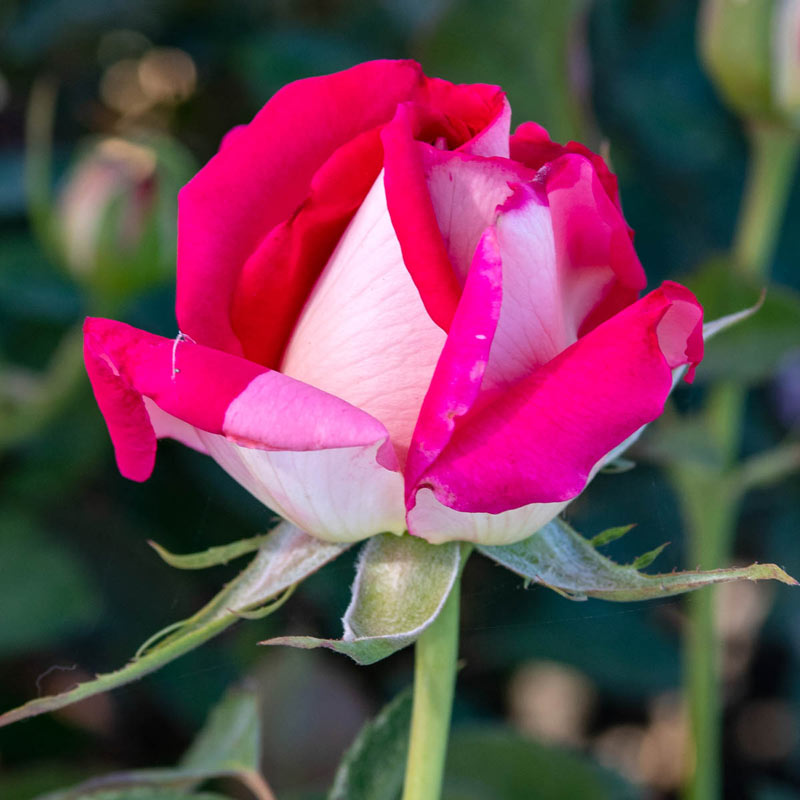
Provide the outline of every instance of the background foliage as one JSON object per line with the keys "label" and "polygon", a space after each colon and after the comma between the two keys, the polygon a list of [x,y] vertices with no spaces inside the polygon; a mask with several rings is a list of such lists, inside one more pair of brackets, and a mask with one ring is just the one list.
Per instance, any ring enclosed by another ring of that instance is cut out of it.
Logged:
{"label": "background foliage", "polygon": [[[163,444],[153,479],[141,486],[121,479],[70,333],[86,313],[110,314],[167,336],[174,336],[172,269],[175,188],[212,154],[227,129],[246,120],[285,82],[376,57],[416,57],[428,72],[454,80],[501,83],[509,92],[516,122],[535,118],[558,139],[579,138],[597,148],[607,145],[651,286],[695,271],[730,243],[744,176],[745,146],[740,123],[721,106],[698,64],[695,48],[696,3],[685,0],[599,0],[595,3],[467,0],[337,0],[192,2],[188,0],[32,0],[0,5],[0,701],[3,709],[122,664],[151,632],[194,612],[236,570],[235,566],[187,573],[167,567],[145,543],[152,538],[174,552],[194,551],[266,530],[270,514],[205,458],[172,443]],[[577,605],[544,589],[524,590],[519,579],[475,557],[466,569],[451,797],[527,797],[523,788],[533,772],[545,796],[564,796],[546,783],[568,773],[577,785],[585,776],[554,757],[528,754],[528,773],[499,770],[506,784],[475,788],[470,769],[488,752],[475,744],[475,724],[505,722],[526,736],[588,754],[657,797],[670,797],[679,781],[684,731],[678,698],[682,599],[620,607],[592,600]],[[21,800],[103,771],[175,764],[224,690],[247,675],[256,688],[265,724],[261,743],[264,773],[281,798],[312,796],[330,783],[337,763],[363,722],[411,680],[409,651],[363,669],[332,653],[257,648],[254,642],[284,634],[337,635],[352,579],[352,554],[347,554],[302,585],[280,613],[261,622],[247,622],[139,684],[0,732],[0,797]],[[800,797],[800,626],[794,594],[782,587],[745,584],[721,592],[726,687],[725,798]],[[656,462],[664,447],[703,448],[691,433],[675,438],[664,425],[636,454],[637,468],[621,477],[602,474],[569,510],[569,520],[587,535],[635,520],[637,528],[608,549],[621,562],[670,539],[659,567],[687,566],[676,499]],[[69,217],[65,187],[99,134],[132,137],[157,160],[144,189],[105,193],[92,218],[101,221],[90,266],[75,266],[57,226]],[[751,378],[743,454],[760,451],[796,432],[800,421],[800,331],[775,312],[750,333],[765,343],[755,359],[780,338],[779,356]],[[737,560],[773,561],[800,575],[800,477],[748,494],[735,551]],[[800,187],[796,182],[773,271],[774,280],[800,291]],[[57,97],[52,152],[59,224],[45,212],[34,169],[47,166],[47,83],[53,80]],[[166,90],[141,98],[124,79],[155,50],[180,55],[165,67]],[[133,247],[120,248],[121,222],[137,192],[156,192],[158,202]],[[678,394],[671,415],[677,420],[701,403],[703,382]],[[34,174],[25,172],[25,120],[33,99],[33,135]],[[600,783],[579,796],[624,796]],[[34,228],[26,215],[26,179],[34,192]]]}

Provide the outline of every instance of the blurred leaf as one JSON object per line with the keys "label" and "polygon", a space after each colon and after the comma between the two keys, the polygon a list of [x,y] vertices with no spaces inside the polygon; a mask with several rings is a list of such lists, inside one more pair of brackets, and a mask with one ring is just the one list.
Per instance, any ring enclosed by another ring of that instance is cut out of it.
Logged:
{"label": "blurred leaf", "polygon": [[448,750],[443,800],[529,800],[534,797],[543,800],[559,800],[563,798],[580,798],[584,800],[628,800],[639,796],[639,792],[612,773],[600,767],[581,755],[534,742],[510,731],[499,727],[484,727],[454,731]]}
{"label": "blurred leaf", "polygon": [[[556,141],[580,138],[583,124],[582,111],[575,85],[583,76],[575,76],[575,66],[581,59],[577,20],[588,4],[582,0],[515,0],[499,4],[490,0],[464,0],[451,4],[448,11],[439,18],[435,31],[425,44],[423,61],[429,74],[439,74],[457,82],[499,83],[507,91],[517,121],[533,119],[545,126]],[[499,59],[494,49],[486,46],[487,41],[502,42],[503,57]]]}
{"label": "blurred leaf", "polygon": [[[705,356],[698,370],[698,379],[710,381],[723,379],[747,382],[758,382],[770,376],[783,356],[790,350],[800,347],[800,294],[788,288],[774,285],[768,288],[761,308],[753,315],[707,343]],[[697,295],[705,310],[706,318],[714,319],[754,306],[764,286],[756,286],[741,277],[725,259],[717,259],[685,279],[686,283]]]}
{"label": "blurred leaf", "polygon": [[387,704],[375,718],[366,724],[346,753],[337,771],[327,800],[396,800],[402,789],[408,749],[408,737],[410,726],[412,703],[412,693],[409,688]]}
{"label": "blurred leaf", "polygon": [[308,649],[324,647],[346,654],[362,665],[374,663],[413,643],[438,615],[446,600],[463,564],[461,545],[453,542],[436,546],[407,534],[400,537],[388,533],[372,537],[363,548],[358,565],[351,602],[343,618],[344,632],[342,639],[320,639],[308,636],[290,636],[271,639],[261,643],[269,645],[286,645]]}
{"label": "blurred leaf", "polygon": [[309,536],[286,521],[274,529],[249,566],[230,582],[208,604],[192,617],[168,628],[151,638],[132,661],[117,671],[101,675],[66,692],[33,700],[0,716],[0,727],[16,721],[61,708],[83,699],[126,684],[156,670],[207,641],[232,625],[244,615],[259,610],[263,613],[276,607],[280,600],[262,609],[265,604],[343,552],[347,546],[326,543]]}
{"label": "blurred leaf", "polygon": [[55,788],[78,783],[86,777],[87,770],[68,763],[52,761],[34,761],[32,766],[21,769],[16,769],[5,767],[0,778],[0,796],[5,800],[29,800],[42,794],[51,791]]}
{"label": "blurred leaf", "polygon": [[22,155],[19,151],[4,147],[0,152],[0,217],[23,216],[25,211],[25,197],[23,185],[23,177],[24,161]]}
{"label": "blurred leaf", "polygon": [[30,518],[8,510],[0,514],[0,606],[3,610],[0,620],[0,654],[6,656],[54,644],[85,629],[96,621],[102,612],[101,601],[80,562],[63,544],[37,527]]}
{"label": "blurred leaf", "polygon": [[[74,787],[46,795],[40,800],[82,800],[82,798],[126,800],[134,798],[165,797],[187,797],[186,792],[213,778],[230,777],[238,780],[250,789],[253,795],[261,800],[274,800],[272,793],[259,772],[260,730],[258,696],[253,692],[241,689],[235,689],[228,692],[212,711],[204,727],[177,768],[144,769],[110,774],[90,779]],[[208,795],[192,795],[190,797],[204,797]]]}
{"label": "blurred leaf", "polygon": [[205,792],[189,794],[180,789],[139,786],[130,788],[108,789],[93,791],[84,791],[78,794],[72,793],[46,795],[39,798],[39,800],[232,800],[231,796]]}
{"label": "blurred leaf", "polygon": [[232,560],[259,549],[265,542],[269,534],[236,541],[229,544],[213,547],[201,552],[190,554],[172,554],[153,540],[147,542],[168,565],[181,569],[202,569],[227,563]]}
{"label": "blurred leaf", "polygon": [[5,232],[0,239],[0,258],[2,265],[0,272],[0,323],[6,325],[10,320],[35,319],[40,322],[61,323],[72,323],[82,310],[82,299],[77,288],[62,275],[55,271],[38,246],[28,235]]}
{"label": "blurred leaf", "polygon": [[[757,580],[776,580],[791,585],[797,585],[796,581],[774,564],[754,564],[749,567],[650,575],[640,572],[635,565],[619,565],[599,553],[590,542],[578,534],[564,520],[556,519],[523,541],[503,546],[477,546],[479,551],[526,579],[549,587],[574,599],[580,600],[590,597],[623,602],[665,597],[686,592],[712,584],[742,579]],[[654,551],[640,558],[650,558]]]}
{"label": "blurred leaf", "polygon": [[203,729],[180,761],[181,770],[207,770],[209,774],[216,773],[246,771],[257,771],[259,767],[260,747],[260,727],[258,695],[254,692],[241,689],[235,689],[230,691],[212,711]]}

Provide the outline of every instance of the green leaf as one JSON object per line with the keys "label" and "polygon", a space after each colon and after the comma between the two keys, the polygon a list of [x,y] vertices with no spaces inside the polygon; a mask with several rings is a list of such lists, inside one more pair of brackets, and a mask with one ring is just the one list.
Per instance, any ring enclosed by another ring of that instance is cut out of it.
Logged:
{"label": "green leaf", "polygon": [[155,644],[140,648],[140,653],[125,666],[114,672],[98,675],[95,679],[85,682],[66,692],[33,700],[0,716],[0,728],[16,721],[61,708],[88,697],[119,687],[154,671],[204,643],[232,625],[248,613],[260,608],[343,552],[349,545],[326,543],[307,535],[288,522],[282,522],[271,532],[248,567],[229,583],[204,607],[192,617],[165,630],[165,635]]}
{"label": "green leaf", "polygon": [[147,542],[168,565],[181,569],[200,569],[225,564],[232,560],[259,549],[265,542],[270,534],[266,534],[236,541],[225,545],[211,547],[204,551],[191,554],[174,554],[168,551],[161,545],[151,540]]}
{"label": "green leaf", "polygon": [[[755,285],[740,276],[727,260],[721,259],[709,264],[686,279],[687,285],[694,290],[705,309],[705,317],[715,320],[703,327],[706,338],[715,337],[707,343],[705,356],[697,372],[698,380],[710,381],[722,379],[733,379],[747,383],[758,382],[770,376],[783,356],[790,350],[800,347],[800,295],[794,290],[778,285],[770,285],[760,302],[759,295],[763,293],[764,285]],[[729,327],[723,335],[715,336],[723,327]]]}
{"label": "green leaf", "polygon": [[338,769],[327,800],[396,800],[402,789],[407,756],[412,703],[412,694],[409,688],[391,702],[372,720],[365,725],[346,753]]}
{"label": "green leaf", "polygon": [[437,546],[407,534],[400,537],[390,534],[381,534],[370,539],[362,550],[350,604],[343,619],[344,631],[342,639],[323,639],[307,636],[278,637],[261,643],[268,645],[286,645],[309,649],[325,647],[347,655],[362,665],[374,663],[413,643],[438,615],[453,586],[463,563],[462,546],[454,541]]}
{"label": "green leaf", "polygon": [[[4,611],[0,617],[0,655],[7,656],[48,646],[81,632],[96,622],[101,610],[101,601],[79,559],[58,539],[40,528],[32,518],[9,509],[0,513],[0,607]],[[32,575],[43,577],[39,582],[31,580]]]}
{"label": "green leaf", "polygon": [[587,800],[631,800],[639,796],[638,792],[619,777],[577,753],[537,743],[504,728],[489,726],[456,730],[451,739],[448,751],[443,800],[530,800],[534,798],[579,798]]}
{"label": "green leaf", "polygon": [[755,564],[748,567],[700,571],[691,571],[649,575],[641,572],[633,565],[620,565],[600,554],[590,542],[578,534],[563,520],[557,518],[523,541],[503,546],[477,546],[480,552],[529,581],[540,583],[574,599],[593,597],[614,601],[632,601],[671,596],[713,584],[743,579],[756,580],[777,580],[790,585],[798,585],[795,580],[774,564]]}

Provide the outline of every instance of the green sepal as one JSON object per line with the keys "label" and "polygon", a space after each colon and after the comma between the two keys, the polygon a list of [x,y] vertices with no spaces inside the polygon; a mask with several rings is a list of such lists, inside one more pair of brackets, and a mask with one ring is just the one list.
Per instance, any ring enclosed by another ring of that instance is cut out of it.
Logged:
{"label": "green sepal", "polygon": [[466,557],[467,546],[454,542],[436,545],[406,534],[400,537],[390,534],[381,534],[370,539],[361,551],[351,601],[343,618],[344,633],[341,639],[322,639],[309,636],[288,636],[271,639],[261,643],[267,645],[286,645],[308,649],[323,647],[345,654],[361,665],[374,663],[413,643],[438,615],[454,584]]}
{"label": "green sepal", "polygon": [[99,675],[63,693],[38,698],[0,715],[0,727],[17,721],[61,708],[83,699],[123,685],[145,676],[204,643],[231,626],[250,612],[262,610],[269,604],[274,611],[290,588],[345,551],[350,544],[331,544],[309,536],[290,523],[283,522],[270,532],[251,563],[195,615],[184,621],[171,625],[148,640],[137,655],[125,666],[113,672]]}
{"label": "green sepal", "polygon": [[604,546],[620,538],[636,527],[635,523],[626,525],[613,527],[607,529],[596,535],[589,540],[590,544],[594,547],[599,547]]}
{"label": "green sepal", "polygon": [[628,458],[618,457],[604,465],[601,470],[604,474],[621,474],[630,471],[636,467],[636,463]]}
{"label": "green sepal", "polygon": [[[524,578],[527,582],[540,583],[572,599],[581,600],[590,597],[623,602],[666,597],[694,590],[708,585],[742,579],[757,580],[777,580],[790,585],[798,585],[795,580],[775,564],[755,564],[748,567],[698,571],[675,572],[664,574],[644,574],[634,565],[620,565],[600,554],[590,541],[581,536],[561,519],[555,519],[527,539],[513,544],[500,546],[477,546],[478,551]],[[639,559],[654,557],[652,551]]]}
{"label": "green sepal", "polygon": [[204,551],[190,554],[173,554],[155,541],[147,540],[149,544],[168,565],[181,569],[202,569],[214,566],[226,564],[230,561],[257,550],[264,544],[270,534],[266,534],[240,540],[224,545],[211,547]]}
{"label": "green sepal", "polygon": [[630,565],[635,570],[641,570],[651,565],[658,557],[668,545],[668,543],[664,543],[646,552],[637,557]]}

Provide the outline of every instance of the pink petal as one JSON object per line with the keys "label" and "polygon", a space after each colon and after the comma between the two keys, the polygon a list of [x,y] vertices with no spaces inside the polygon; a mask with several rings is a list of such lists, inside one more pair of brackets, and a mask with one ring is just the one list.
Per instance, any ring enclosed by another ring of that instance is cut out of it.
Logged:
{"label": "pink petal", "polygon": [[[403,530],[402,478],[385,427],[377,420],[340,399],[274,371],[267,370],[244,359],[183,340],[168,340],[111,320],[89,319],[85,325],[85,347],[87,366],[96,397],[108,424],[121,472],[127,477],[144,481],[153,469],[156,434],[173,436],[210,454],[252,493],[278,510],[285,510],[291,520],[316,536],[346,540],[364,537],[385,530]],[[378,499],[354,501],[351,480],[367,495]],[[147,414],[156,405],[157,413]]]}
{"label": "pink petal", "polygon": [[450,130],[449,137],[451,146],[476,155],[508,157],[511,110],[501,87],[485,84],[454,84],[438,78],[427,78],[424,93],[417,97],[419,103],[436,111],[445,119]]}
{"label": "pink petal", "polygon": [[177,314],[180,328],[199,342],[234,353],[242,351],[230,324],[229,306],[242,266],[267,232],[290,216],[307,195],[312,177],[334,151],[362,133],[390,120],[398,103],[411,98],[424,83],[420,65],[410,61],[378,61],[365,63],[339,73],[297,81],[281,89],[245,128],[237,129],[213,159],[183,188],[179,199],[178,278]]}
{"label": "pink petal", "polygon": [[381,136],[384,150],[385,188],[388,209],[406,266],[419,293],[430,318],[445,331],[449,328],[457,305],[461,287],[448,258],[448,254],[439,229],[426,182],[420,145],[416,142],[412,122],[412,111],[406,106],[400,106],[392,122],[384,128]]}
{"label": "pink petal", "polygon": [[317,172],[311,182],[309,194],[300,208],[289,219],[272,229],[245,263],[234,293],[231,315],[233,327],[246,357],[266,366],[277,367],[300,311],[341,236],[380,172],[383,158],[379,129],[375,128],[362,134],[338,149]]}
{"label": "pink petal", "polygon": [[477,244],[487,227],[493,224],[497,216],[498,207],[513,193],[511,184],[533,180],[536,173],[506,159],[474,157],[464,153],[443,151],[419,144],[425,177],[436,224],[444,243],[450,263],[454,269],[460,285],[464,284],[473,260]]}
{"label": "pink petal", "polygon": [[[503,94],[502,102],[493,120],[479,133],[458,149],[463,152],[478,156],[509,158],[509,140],[511,116],[511,107]],[[494,97],[493,101],[496,105],[497,101]]]}
{"label": "pink petal", "polygon": [[628,227],[619,210],[609,197],[591,161],[582,155],[569,154],[560,157],[545,168],[546,193],[551,210],[557,257],[560,261],[559,270],[565,275],[573,275],[576,282],[583,282],[588,270],[610,270],[609,279],[602,297],[587,314],[580,327],[579,334],[584,333],[632,303],[646,284],[644,272],[633,247]]}
{"label": "pink petal", "polygon": [[[503,388],[529,374],[535,368],[549,361],[577,339],[577,327],[572,320],[574,309],[572,293],[564,288],[570,276],[564,276],[555,251],[551,212],[539,190],[530,184],[519,184],[514,187],[514,195],[499,209],[495,226],[502,267],[502,307],[482,388],[483,393]],[[585,275],[585,283],[592,282],[591,275]]]}
{"label": "pink petal", "polygon": [[407,270],[388,214],[382,178],[380,176],[351,223],[318,281],[298,321],[286,351],[280,371],[347,401],[381,421],[388,430],[399,459],[403,463],[420,406],[445,340],[445,334],[429,317]]}
{"label": "pink petal", "polygon": [[582,144],[572,141],[563,146],[551,141],[548,133],[543,127],[533,122],[525,122],[520,125],[510,139],[510,157],[530,168],[537,170],[560,157],[571,153],[584,156],[590,160],[606,193],[617,208],[621,210],[617,178],[609,169],[604,159]]}
{"label": "pink petal", "polygon": [[565,351],[460,423],[446,448],[420,478],[418,487],[431,487],[440,503],[460,511],[498,513],[535,503],[556,503],[572,499],[584,488],[596,463],[634,432],[660,414],[671,387],[673,366],[695,362],[699,356],[698,333],[703,311],[692,294],[676,284],[666,284],[585,335]]}
{"label": "pink petal", "polygon": [[478,396],[501,309],[502,287],[501,265],[497,241],[493,229],[489,227],[477,247],[474,260],[455,316],[424,400],[414,432],[406,468],[406,485],[409,492],[415,488],[420,476],[433,463],[450,440],[458,420],[468,412]]}

